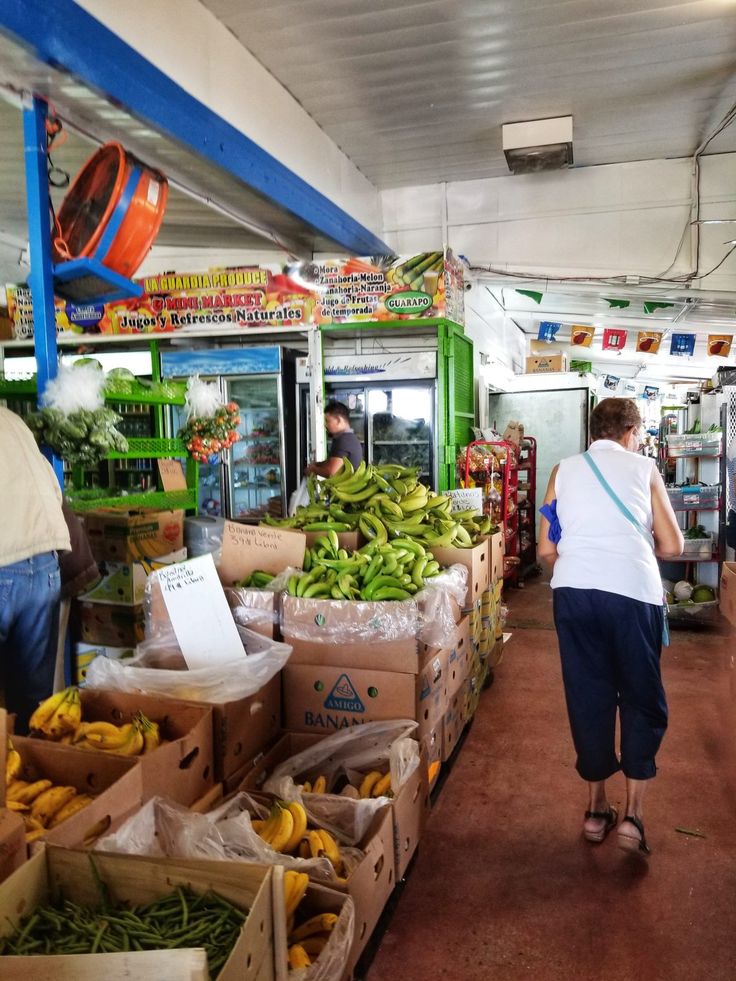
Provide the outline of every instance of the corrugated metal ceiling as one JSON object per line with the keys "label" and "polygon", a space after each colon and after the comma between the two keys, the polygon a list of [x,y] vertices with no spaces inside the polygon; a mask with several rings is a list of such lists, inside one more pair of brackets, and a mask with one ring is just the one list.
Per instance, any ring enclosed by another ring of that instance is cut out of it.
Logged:
{"label": "corrugated metal ceiling", "polygon": [[[258,0],[202,0],[206,5],[292,94],[373,183],[385,187],[508,175],[501,147],[501,123],[573,114],[576,166],[690,155],[736,98],[736,90],[729,91],[736,66],[736,4],[723,0],[510,0],[420,0],[416,2],[377,0],[366,6],[351,0],[273,0],[266,6]],[[736,150],[736,127],[719,137],[708,151]]]}

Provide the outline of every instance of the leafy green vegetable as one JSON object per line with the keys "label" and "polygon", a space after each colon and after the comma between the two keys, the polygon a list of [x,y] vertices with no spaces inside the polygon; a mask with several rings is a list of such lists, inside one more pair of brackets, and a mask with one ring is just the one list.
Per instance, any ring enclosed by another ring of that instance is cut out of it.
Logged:
{"label": "leafy green vegetable", "polygon": [[128,442],[115,426],[122,418],[107,406],[93,410],[79,410],[67,415],[56,409],[47,407],[29,416],[27,421],[38,442],[47,444],[55,453],[70,464],[85,467],[94,467],[111,452],[128,452]]}

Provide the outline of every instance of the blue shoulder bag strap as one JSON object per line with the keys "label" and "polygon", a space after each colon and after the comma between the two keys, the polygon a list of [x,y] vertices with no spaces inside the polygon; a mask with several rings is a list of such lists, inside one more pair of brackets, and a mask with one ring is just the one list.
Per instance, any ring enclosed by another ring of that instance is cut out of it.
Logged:
{"label": "blue shoulder bag strap", "polygon": [[[585,451],[582,455],[605,491],[614,503],[618,509],[646,540],[654,551],[654,541],[652,536],[620,499],[602,474],[589,451]],[[668,647],[669,641],[669,631],[667,619],[667,610],[666,603],[663,603],[664,616],[663,631],[663,644]]]}

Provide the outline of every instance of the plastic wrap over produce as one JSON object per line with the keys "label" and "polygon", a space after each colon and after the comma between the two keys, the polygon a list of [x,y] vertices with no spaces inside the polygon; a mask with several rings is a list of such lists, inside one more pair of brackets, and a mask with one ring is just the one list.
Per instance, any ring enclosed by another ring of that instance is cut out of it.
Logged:
{"label": "plastic wrap over produce", "polygon": [[[419,743],[411,736],[418,724],[411,720],[387,720],[367,723],[325,738],[280,764],[266,780],[263,789],[284,800],[298,800],[302,802],[311,821],[333,833],[344,842],[355,844],[363,838],[377,810],[389,803],[389,796],[356,800],[333,791],[341,784],[360,782],[364,773],[384,767],[391,771],[390,792],[394,797],[419,765]],[[326,793],[303,792],[304,780],[313,783],[318,776],[326,777]]]}
{"label": "plastic wrap over produce", "polygon": [[424,588],[415,596],[419,611],[419,620],[417,634],[418,640],[431,647],[443,647],[451,636],[455,628],[457,620],[455,613],[463,606],[467,589],[468,571],[464,565],[457,564],[448,568],[435,577],[425,580]]}
{"label": "plastic wrap over produce", "polygon": [[[336,874],[328,857],[303,858],[275,851],[254,829],[250,821],[268,819],[271,800],[258,800],[242,791],[207,814],[196,813],[169,799],[155,796],[113,833],[98,840],[95,849],[130,854],[183,858],[187,857],[252,861],[267,864],[275,864],[309,874],[313,880],[335,885]],[[356,848],[340,848],[347,876],[363,859],[363,852]]]}
{"label": "plastic wrap over produce", "polygon": [[258,588],[234,586],[225,588],[225,594],[237,624],[255,629],[270,627],[279,623],[280,613],[279,597],[281,592],[285,591],[290,577],[296,574],[301,574],[301,570],[290,567],[272,578],[268,583]]}
{"label": "plastic wrap over produce", "polygon": [[96,657],[87,669],[86,680],[87,687],[165,695],[170,697],[196,701],[223,702],[249,697],[255,694],[283,668],[292,652],[291,646],[271,640],[244,627],[238,626],[238,632],[243,643],[244,658],[187,671],[172,628],[167,641],[160,632],[155,640],[146,640],[138,646],[136,657],[125,662],[101,656]]}
{"label": "plastic wrap over produce", "polygon": [[285,637],[308,642],[315,641],[331,645],[409,640],[418,639],[432,646],[441,646],[451,636],[456,624],[455,611],[464,600],[467,581],[467,569],[461,565],[455,565],[433,578],[424,580],[425,586],[411,600],[379,601],[312,599],[288,595],[282,596],[281,613],[281,628]]}

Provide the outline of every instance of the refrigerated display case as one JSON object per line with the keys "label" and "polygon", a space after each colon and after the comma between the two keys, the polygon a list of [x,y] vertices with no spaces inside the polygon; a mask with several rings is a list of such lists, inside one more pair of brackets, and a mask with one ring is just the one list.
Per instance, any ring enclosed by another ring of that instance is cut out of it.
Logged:
{"label": "refrigerated display case", "polygon": [[[293,352],[277,347],[254,347],[241,349],[224,348],[199,351],[162,352],[162,373],[164,377],[183,378],[198,374],[202,379],[217,382],[223,403],[234,401],[239,406],[240,422],[238,428],[240,439],[229,452],[214,462],[200,465],[198,513],[257,523],[268,513],[275,515],[285,514],[288,496],[296,486],[298,473],[296,462],[295,357]],[[176,432],[183,423],[183,409],[171,416],[172,433]]]}
{"label": "refrigerated display case", "polygon": [[[395,463],[420,468],[420,480],[433,486],[437,485],[436,445],[437,415],[436,358],[435,352],[421,352],[421,358],[414,356],[405,358],[405,370],[408,377],[413,370],[413,378],[385,377],[377,381],[367,374],[363,379],[359,375],[349,383],[344,379],[345,367],[339,358],[326,358],[325,404],[332,399],[347,405],[353,430],[363,446],[366,462],[370,464]],[[312,458],[309,421],[310,411],[308,386],[298,364],[300,420],[300,459],[303,466]],[[330,379],[330,372],[339,372],[343,377],[338,381]],[[364,356],[359,361],[368,368],[368,359]],[[425,376],[417,379],[418,372]]]}

